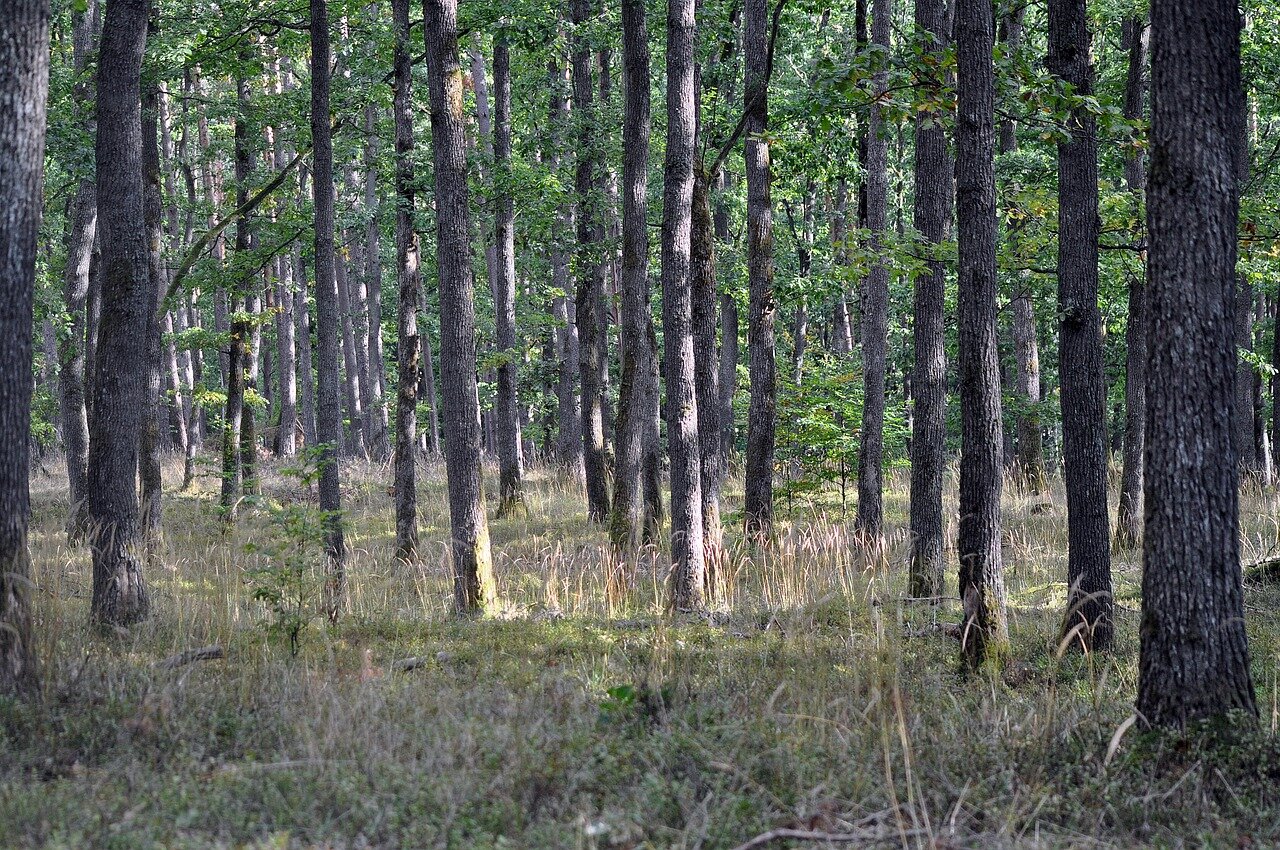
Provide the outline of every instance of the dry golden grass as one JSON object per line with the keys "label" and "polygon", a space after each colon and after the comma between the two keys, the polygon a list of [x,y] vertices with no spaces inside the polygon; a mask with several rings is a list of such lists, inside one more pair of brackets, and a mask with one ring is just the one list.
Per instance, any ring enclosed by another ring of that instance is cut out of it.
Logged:
{"label": "dry golden grass", "polygon": [[[664,615],[660,553],[622,564],[609,553],[603,530],[588,528],[579,488],[542,468],[530,472],[529,515],[491,523],[503,612],[479,623],[452,618],[442,469],[427,469],[421,494],[423,559],[414,566],[394,561],[388,470],[364,466],[344,467],[350,571],[350,610],[336,629],[312,625],[296,658],[264,628],[270,617],[246,586],[245,572],[262,562],[245,544],[275,534],[261,510],[249,508],[234,532],[223,533],[208,478],[192,493],[167,496],[164,542],[149,573],[155,616],[126,635],[97,635],[86,627],[90,574],[87,552],[65,543],[65,482],[54,463],[33,481],[33,549],[44,694],[37,704],[0,703],[0,847],[395,847],[732,848],[773,827],[852,834],[855,846],[955,847],[1272,846],[1280,841],[1280,747],[1276,746],[1279,593],[1252,589],[1248,614],[1263,723],[1256,734],[1213,730],[1173,738],[1131,729],[1117,740],[1135,694],[1139,566],[1136,552],[1116,555],[1119,646],[1106,658],[1058,653],[1057,629],[1065,594],[1066,529],[1061,491],[1038,499],[1009,492],[1005,508],[1013,658],[1003,670],[965,677],[943,625],[958,618],[956,602],[927,606],[904,600],[906,477],[892,475],[885,505],[891,528],[883,558],[864,557],[834,496],[829,504],[793,503],[773,549],[753,552],[730,533],[733,567],[719,604],[706,615]],[[1248,491],[1242,525],[1246,562],[1280,550],[1277,494]],[[176,652],[208,644],[225,646],[228,658],[166,670],[152,665]],[[309,498],[293,481],[268,469],[264,493],[277,503]],[[421,659],[410,673],[396,672],[395,660]],[[726,508],[737,508],[740,492],[731,485]]]}

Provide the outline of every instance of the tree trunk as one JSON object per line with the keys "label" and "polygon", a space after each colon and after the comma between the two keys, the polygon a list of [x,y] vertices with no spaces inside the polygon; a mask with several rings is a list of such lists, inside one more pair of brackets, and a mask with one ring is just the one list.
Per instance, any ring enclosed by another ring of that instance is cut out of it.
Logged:
{"label": "tree trunk", "polygon": [[[946,419],[945,301],[946,267],[941,257],[929,260],[926,273],[916,278],[914,294],[914,355],[910,498],[910,595],[917,597],[940,597],[944,587],[945,550],[942,494],[945,471]],[[948,239],[953,189],[946,135],[938,115],[922,114],[915,118],[915,190],[914,226],[928,245],[937,247]],[[917,0],[915,7],[916,29],[930,38],[929,55],[936,57],[945,52],[948,36],[946,0]],[[937,79],[929,82],[940,88],[947,80]]]}
{"label": "tree trunk", "polygon": [[398,297],[397,352],[398,375],[394,467],[397,557],[409,561],[415,560],[418,552],[417,506],[416,492],[417,382],[420,365],[420,340],[417,317],[418,302],[421,285],[419,243],[413,220],[415,201],[412,87],[412,66],[409,0],[391,0],[395,34],[393,115],[395,138],[395,188],[397,196],[395,227]]}
{"label": "tree trunk", "polygon": [[1240,18],[1235,0],[1154,0],[1151,7],[1152,96],[1151,169],[1148,185],[1149,260],[1147,422],[1141,643],[1137,711],[1147,724],[1176,727],[1236,711],[1257,714],[1245,624],[1239,546],[1238,466],[1232,436],[1236,357],[1232,314],[1237,253],[1239,175],[1235,155],[1245,115],[1240,66]]}
{"label": "tree trunk", "polygon": [[[436,386],[436,374],[433,357],[433,351],[429,336],[424,333],[419,341],[422,355],[422,367],[420,371],[419,397],[425,399],[428,410],[429,421],[425,436],[426,440],[426,451],[429,456],[435,458],[441,456],[442,448]],[[424,287],[420,287],[419,292],[420,313],[428,313]]]}
{"label": "tree trunk", "polygon": [[[736,436],[736,426],[733,403],[737,388],[737,371],[739,347],[739,316],[737,303],[732,294],[727,292],[720,295],[720,342],[717,414],[720,422],[721,470],[726,473],[729,459],[735,448]],[[722,167],[716,176],[718,197],[713,217],[713,224],[716,241],[726,245],[730,241],[728,208],[724,195],[728,187],[728,178]]]}
{"label": "tree trunk", "polygon": [[482,488],[479,418],[476,382],[475,315],[470,250],[470,218],[466,168],[466,148],[463,121],[463,80],[458,58],[457,0],[424,0],[435,183],[440,306],[442,379],[446,420],[446,454],[455,583],[455,605],[460,613],[483,613],[496,605],[496,590]]}
{"label": "tree trunk", "polygon": [[[1059,216],[1058,283],[1060,396],[1063,427],[1063,462],[1068,514],[1068,602],[1063,635],[1078,631],[1078,640],[1086,649],[1105,650],[1111,646],[1114,627],[1107,494],[1107,437],[1101,315],[1098,305],[1098,180],[1096,119],[1086,109],[1074,109],[1066,125],[1071,137],[1058,145]],[[1092,96],[1093,80],[1086,0],[1049,0],[1049,69],[1082,96]]]}
{"label": "tree trunk", "polygon": [[[88,455],[88,418],[86,402],[86,314],[90,283],[90,274],[97,227],[96,189],[92,177],[83,173],[68,211],[67,254],[64,281],[64,292],[69,323],[59,343],[60,405],[64,449],[68,474],[70,508],[67,528],[69,537],[74,541],[82,539],[87,529],[85,524],[86,486]],[[78,79],[84,74],[96,46],[99,17],[97,0],[89,0],[84,11],[73,16],[73,69]],[[93,96],[90,84],[86,82],[73,88],[74,112],[87,123],[90,135],[97,131],[90,102]]]}
{"label": "tree trunk", "polygon": [[695,367],[692,317],[691,228],[696,122],[694,62],[695,44],[695,0],[668,0],[666,65],[667,77],[667,131],[664,182],[661,263],[667,430],[671,489],[671,605],[677,609],[700,608],[705,602],[705,569]]}
{"label": "tree trunk", "polygon": [[0,444],[0,695],[38,694],[39,680],[29,599],[31,561],[27,543],[29,519],[29,442],[32,385],[31,374],[37,243],[42,215],[46,108],[49,68],[49,12],[47,0],[5,0],[0,8],[0,384],[0,429],[9,437]]}
{"label": "tree trunk", "polygon": [[382,308],[381,229],[379,223],[379,196],[377,162],[377,107],[371,103],[365,107],[365,131],[364,170],[365,188],[364,203],[366,216],[364,276],[367,306],[367,358],[369,366],[369,402],[366,408],[371,453],[375,459],[382,461],[391,457],[389,418],[385,395],[385,367],[382,337]]}
{"label": "tree trunk", "polygon": [[[293,251],[296,286],[294,311],[296,324],[295,333],[295,345],[297,353],[297,368],[300,384],[300,408],[299,413],[304,443],[309,448],[313,448],[318,444],[317,429],[316,389],[315,373],[312,368],[312,329],[308,296],[309,289],[305,262],[301,246],[296,244]],[[299,207],[304,206],[306,191],[306,168],[299,167]]]}
{"label": "tree trunk", "polygon": [[138,343],[145,338],[151,287],[143,212],[143,187],[140,88],[141,64],[146,41],[148,0],[108,0],[98,65],[96,164],[103,275],[90,426],[87,493],[94,578],[90,620],[104,626],[128,625],[147,617],[149,601],[141,564],[133,551],[139,523],[136,481],[146,371],[145,348]]}
{"label": "tree trunk", "polygon": [[[1145,264],[1140,278],[1129,280],[1126,337],[1126,411],[1124,449],[1115,541],[1116,548],[1132,548],[1138,544],[1142,520],[1143,460],[1145,438],[1147,335],[1145,306],[1147,290]],[[1145,20],[1134,18],[1125,21],[1125,39],[1129,55],[1124,112],[1126,118],[1137,121],[1144,117],[1145,81],[1147,58],[1147,28]],[[1132,195],[1135,209],[1141,209],[1146,187],[1145,163],[1142,150],[1134,150],[1125,159],[1125,185]],[[1145,233],[1139,237],[1139,248],[1145,250]]]}
{"label": "tree trunk", "polygon": [[642,473],[650,447],[650,431],[658,413],[656,337],[651,318],[648,273],[647,195],[651,116],[650,94],[651,72],[647,25],[643,0],[624,0],[622,9],[624,77],[621,297],[621,378],[615,431],[616,457],[610,536],[614,547],[629,552],[641,544],[650,525],[645,519],[644,477]]}
{"label": "tree trunk", "polygon": [[694,354],[694,381],[697,405],[701,507],[708,596],[718,592],[716,585],[724,579],[724,550],[720,506],[720,491],[723,474],[722,432],[720,418],[720,365],[716,344],[717,318],[717,278],[713,223],[710,206],[709,179],[703,162],[695,157],[695,171],[692,198],[691,275],[692,297],[691,314]]}
{"label": "tree trunk", "polygon": [[145,383],[139,451],[139,477],[141,485],[141,527],[148,559],[152,558],[161,529],[162,503],[161,435],[162,391],[162,336],[158,313],[159,301],[166,284],[162,261],[162,208],[160,162],[158,143],[158,85],[150,79],[142,90],[141,100],[143,189],[144,193],[144,223],[147,244],[149,287],[146,306],[144,347],[145,367]]}
{"label": "tree trunk", "polygon": [[773,528],[773,465],[776,429],[776,373],[775,326],[777,306],[773,288],[773,232],[770,193],[771,171],[769,144],[765,139],[768,117],[767,0],[745,0],[743,48],[746,66],[744,88],[746,178],[748,185],[748,283],[750,304],[748,338],[751,393],[748,420],[744,500],[745,528],[748,535],[758,539],[768,538]]}
{"label": "tree trunk", "polygon": [[348,235],[346,230],[340,231],[341,243],[336,250],[335,269],[341,339],[342,368],[346,413],[348,424],[345,450],[348,457],[368,459],[367,444],[365,440],[359,357],[355,340],[355,321],[352,315],[351,290],[347,260]]}
{"label": "tree trunk", "polygon": [[[576,29],[572,43],[572,75],[574,107],[578,129],[578,145],[574,187],[578,198],[577,223],[579,271],[576,289],[576,321],[580,350],[579,365],[581,389],[583,452],[589,520],[604,523],[609,513],[604,422],[604,391],[607,343],[603,323],[604,271],[602,210],[594,196],[600,182],[599,145],[593,103],[592,52],[585,35]],[[573,23],[584,25],[591,13],[590,0],[572,0]]]}
{"label": "tree trunk", "polygon": [[497,377],[497,429],[500,479],[498,516],[506,516],[524,507],[523,486],[524,468],[517,380],[519,369],[516,323],[515,224],[512,165],[512,121],[510,45],[500,34],[494,42],[495,152],[494,178],[496,191],[495,240],[497,252],[493,286],[496,326],[496,344],[500,359]]}
{"label": "tree trunk", "polygon": [[335,266],[333,161],[330,107],[330,34],[326,0],[310,0],[311,84],[310,120],[313,143],[314,234],[317,322],[317,380],[316,395],[320,509],[323,513],[328,567],[324,602],[330,621],[336,621],[345,601],[345,545],[341,509],[338,451],[342,441],[342,420],[338,370],[340,326],[337,279]]}
{"label": "tree trunk", "polygon": [[[887,71],[877,71],[873,83],[876,99],[871,108],[868,129],[866,178],[867,214],[866,224],[871,236],[870,250],[875,257],[866,281],[863,300],[862,332],[864,389],[861,427],[859,432],[858,499],[855,527],[871,545],[879,545],[883,535],[883,428],[885,411],[889,273],[882,254],[887,233],[888,147],[879,99],[887,87]],[[873,45],[887,52],[889,48],[891,0],[874,0],[871,30]]]}
{"label": "tree trunk", "polygon": [[957,54],[956,207],[957,216],[959,347],[962,436],[959,509],[959,588],[964,608],[962,654],[971,668],[1003,654],[1008,641],[1001,549],[1002,431],[999,353],[997,339],[996,213],[994,175],[994,26],[992,4],[983,0],[956,0],[954,27]]}

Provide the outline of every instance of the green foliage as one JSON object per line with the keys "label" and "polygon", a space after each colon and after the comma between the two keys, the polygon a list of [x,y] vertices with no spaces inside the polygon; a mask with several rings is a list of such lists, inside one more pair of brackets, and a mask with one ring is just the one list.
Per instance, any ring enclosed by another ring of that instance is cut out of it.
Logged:
{"label": "green foliage", "polygon": [[[325,514],[304,498],[282,504],[265,499],[254,500],[266,517],[266,529],[261,541],[251,540],[244,545],[246,554],[255,557],[259,565],[245,569],[244,578],[253,599],[264,604],[271,616],[265,624],[268,633],[287,640],[291,655],[296,656],[300,650],[302,636],[319,615],[318,603],[323,587],[322,567]],[[304,490],[310,490],[319,480],[324,449],[317,447],[304,452],[297,465],[280,469],[282,473]]]}

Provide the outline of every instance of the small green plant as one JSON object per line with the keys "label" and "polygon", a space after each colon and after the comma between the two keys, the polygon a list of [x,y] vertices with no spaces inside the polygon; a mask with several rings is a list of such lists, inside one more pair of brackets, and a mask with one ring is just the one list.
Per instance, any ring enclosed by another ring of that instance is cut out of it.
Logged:
{"label": "small green plant", "polygon": [[[287,639],[291,654],[296,657],[299,651],[303,634],[319,614],[317,601],[322,593],[324,581],[320,567],[323,556],[324,513],[304,498],[281,503],[259,497],[253,500],[266,516],[267,528],[262,541],[250,541],[243,546],[247,554],[258,556],[261,565],[245,570],[245,576],[252,598],[265,604],[272,616],[266,624],[268,633]],[[282,468],[282,474],[296,481],[301,492],[310,491],[319,478],[322,455],[318,449],[310,449],[302,455],[298,465]]]}

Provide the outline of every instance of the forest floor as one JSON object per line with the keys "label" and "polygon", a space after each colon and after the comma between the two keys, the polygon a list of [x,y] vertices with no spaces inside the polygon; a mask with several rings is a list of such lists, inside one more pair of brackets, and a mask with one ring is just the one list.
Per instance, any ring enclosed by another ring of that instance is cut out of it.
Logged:
{"label": "forest floor", "polygon": [[[891,526],[887,558],[865,562],[838,504],[787,504],[777,546],[754,554],[737,544],[724,602],[707,616],[662,614],[663,590],[652,563],[624,570],[611,563],[602,530],[588,527],[581,492],[544,469],[529,473],[528,515],[491,523],[503,615],[473,623],[451,617],[442,468],[428,469],[421,492],[424,563],[411,566],[394,560],[389,472],[359,465],[345,470],[351,609],[336,628],[309,622],[294,658],[255,591],[272,550],[292,545],[269,509],[308,502],[302,486],[273,469],[264,476],[265,503],[245,509],[235,532],[223,533],[209,476],[192,492],[166,496],[164,542],[148,575],[155,614],[126,634],[102,636],[86,626],[91,581],[88,554],[65,541],[66,487],[55,460],[33,478],[33,549],[44,694],[38,703],[0,702],[0,847],[175,847],[734,848],[773,828],[840,834],[853,847],[1277,846],[1280,842],[1279,590],[1251,587],[1246,598],[1261,721],[1259,731],[1162,736],[1129,726],[1137,677],[1139,555],[1119,552],[1114,565],[1120,614],[1116,650],[1106,657],[1059,651],[1058,631],[1065,594],[1066,533],[1063,495],[1005,497],[1006,563],[1013,650],[1003,670],[965,676],[947,626],[960,618],[954,598],[937,607],[905,601],[906,477],[892,476],[885,509]],[[1253,492],[1244,496],[1243,537],[1246,563],[1280,549],[1280,496]],[[178,652],[216,643],[227,657],[166,669],[155,664]],[[314,599],[314,581],[295,586],[303,600]],[[769,846],[828,847],[827,842],[778,842]],[[737,508],[741,493],[731,486],[726,507]]]}

